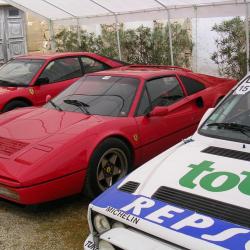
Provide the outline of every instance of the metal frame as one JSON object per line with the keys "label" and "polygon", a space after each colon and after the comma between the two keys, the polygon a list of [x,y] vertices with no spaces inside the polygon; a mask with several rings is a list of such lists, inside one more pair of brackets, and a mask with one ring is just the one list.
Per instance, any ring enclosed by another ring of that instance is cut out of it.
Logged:
{"label": "metal frame", "polygon": [[[109,16],[114,16],[115,20],[116,33],[117,47],[118,47],[119,59],[121,60],[122,56],[121,55],[121,48],[118,24],[118,19],[119,15],[129,14],[144,13],[148,13],[154,11],[165,9],[167,12],[167,18],[169,26],[169,41],[171,60],[171,64],[174,64],[173,52],[172,39],[172,35],[170,17],[170,11],[172,10],[189,8],[193,6],[188,5],[174,6],[168,7],[159,0],[153,0],[159,4],[160,8],[147,9],[143,9],[135,11],[129,11],[121,13],[116,13],[105,6],[99,3],[98,4],[98,0],[88,0],[107,11],[109,15],[80,16],[76,16],[64,9],[52,3],[47,0],[40,0],[45,3],[50,5],[67,14],[71,16],[71,18],[55,19],[51,19],[37,12],[30,10],[29,8],[17,3],[13,0],[4,0],[8,3],[24,11],[28,11],[48,21],[49,21],[50,32],[52,40],[52,48],[54,43],[54,38],[53,21],[62,20],[68,20],[75,19],[77,22],[78,41],[80,45],[80,36],[79,19],[84,18],[89,18]],[[197,41],[197,17],[198,19],[197,11],[199,7],[203,7],[237,5],[245,5],[246,11],[245,15],[246,19],[245,25],[246,39],[247,63],[247,71],[249,71],[249,61],[250,57],[249,40],[249,25],[248,21],[249,15],[248,6],[249,0],[245,0],[241,2],[235,1],[233,0],[229,2],[218,2],[219,0],[216,2],[207,4],[203,4],[194,6],[195,10],[196,20],[196,43]],[[197,62],[198,52],[196,48],[196,71],[197,69]]]}
{"label": "metal frame", "polygon": [[246,40],[246,52],[247,56],[246,57],[247,73],[249,72],[249,17],[248,4],[246,0],[243,2],[245,2],[246,8],[245,22],[245,26]]}
{"label": "metal frame", "polygon": [[161,1],[157,0],[153,0],[157,3],[164,8],[167,12],[168,27],[169,39],[170,54],[171,60],[171,65],[174,65],[173,51],[172,40],[172,33],[171,26],[170,15],[169,10],[166,5],[164,5]]}
{"label": "metal frame", "polygon": [[118,25],[119,24],[118,21],[117,14],[108,8],[100,4],[94,0],[88,0],[91,2],[107,11],[113,15],[115,19],[116,36],[117,42],[118,51],[119,59],[122,60],[121,50],[120,37]]}

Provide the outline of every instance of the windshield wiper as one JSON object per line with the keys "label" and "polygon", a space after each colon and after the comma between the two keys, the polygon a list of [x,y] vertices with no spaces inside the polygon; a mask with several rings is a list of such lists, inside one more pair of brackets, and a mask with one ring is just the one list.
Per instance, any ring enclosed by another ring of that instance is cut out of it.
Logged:
{"label": "windshield wiper", "polygon": [[56,109],[60,111],[63,111],[63,109],[61,108],[51,100],[47,101]]}
{"label": "windshield wiper", "polygon": [[88,106],[89,108],[89,105],[83,102],[77,100],[73,100],[69,99],[70,100],[64,100],[65,103],[71,105],[77,106],[78,107],[85,113],[89,115],[90,115],[90,113],[87,108]]}
{"label": "windshield wiper", "polygon": [[250,137],[250,135],[246,132],[249,132],[250,134],[250,126],[234,123],[211,123],[206,125],[209,127],[215,126],[218,127],[220,129],[225,129],[234,131],[238,131],[247,136],[248,137]]}

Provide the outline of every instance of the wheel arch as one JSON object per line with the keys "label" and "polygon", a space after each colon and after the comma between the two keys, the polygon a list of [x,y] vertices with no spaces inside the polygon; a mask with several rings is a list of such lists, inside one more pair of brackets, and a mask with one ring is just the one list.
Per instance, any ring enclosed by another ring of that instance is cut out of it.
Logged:
{"label": "wheel arch", "polygon": [[14,101],[21,101],[26,103],[30,106],[33,106],[33,104],[31,100],[25,97],[23,97],[19,96],[21,97],[16,97],[9,100],[4,104],[4,107],[10,103]]}
{"label": "wheel arch", "polygon": [[112,134],[108,135],[102,138],[96,145],[92,151],[91,154],[92,155],[97,147],[99,145],[104,141],[111,138],[115,138],[120,140],[125,143],[129,150],[131,154],[132,165],[134,164],[135,158],[135,149],[133,145],[129,139],[125,136],[120,134]]}

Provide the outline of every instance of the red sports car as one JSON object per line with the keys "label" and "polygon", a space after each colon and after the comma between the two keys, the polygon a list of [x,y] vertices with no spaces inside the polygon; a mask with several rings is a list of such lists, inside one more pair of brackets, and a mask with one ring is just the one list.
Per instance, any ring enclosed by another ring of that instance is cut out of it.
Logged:
{"label": "red sports car", "polygon": [[93,53],[83,52],[72,52],[68,53],[38,54],[17,57],[1,67],[0,70],[0,112],[8,111],[18,107],[35,106],[39,106],[45,103],[47,94],[54,97],[86,73],[92,72],[123,66],[124,63],[101,56]]}
{"label": "red sports car", "polygon": [[0,197],[22,204],[34,204],[56,199],[84,191],[87,195],[95,196],[110,186],[119,179],[125,176],[128,172],[194,132],[203,114],[208,108],[213,106],[235,85],[236,81],[199,74],[181,68],[162,66],[141,66],[133,65],[89,74],[80,79],[42,107],[31,107],[20,109],[5,113],[0,116]]}

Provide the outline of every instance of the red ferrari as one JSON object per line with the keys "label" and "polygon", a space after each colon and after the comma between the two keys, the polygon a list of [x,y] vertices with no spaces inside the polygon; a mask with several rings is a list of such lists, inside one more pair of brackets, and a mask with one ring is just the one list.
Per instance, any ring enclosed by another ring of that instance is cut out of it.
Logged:
{"label": "red ferrari", "polygon": [[34,204],[56,199],[85,191],[89,196],[95,196],[110,186],[133,169],[194,132],[203,114],[208,108],[213,106],[235,85],[236,81],[194,73],[186,69],[168,66],[142,66],[132,65],[106,71],[87,74],[42,107],[31,107],[20,109],[5,113],[0,116],[0,197],[22,204]]}
{"label": "red ferrari", "polygon": [[39,106],[45,104],[47,95],[55,96],[85,74],[86,73],[92,72],[123,66],[124,63],[101,56],[93,53],[83,52],[71,52],[70,53],[36,54],[17,57],[1,67],[0,70],[0,94],[1,98],[0,105],[0,112],[6,112],[18,107],[35,106]]}

